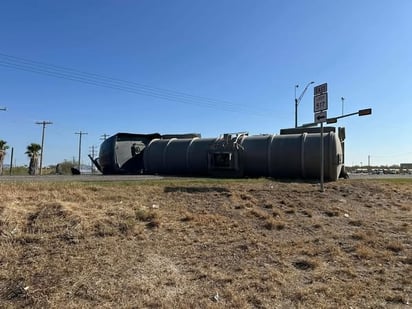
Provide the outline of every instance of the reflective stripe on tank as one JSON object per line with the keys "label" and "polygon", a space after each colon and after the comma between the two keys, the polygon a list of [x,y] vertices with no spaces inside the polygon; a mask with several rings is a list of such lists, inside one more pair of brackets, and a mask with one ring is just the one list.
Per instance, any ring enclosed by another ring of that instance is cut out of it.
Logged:
{"label": "reflective stripe on tank", "polygon": [[272,177],[272,160],[271,162],[272,156],[272,145],[273,141],[277,135],[273,134],[270,139],[270,142],[268,144],[268,149],[267,153],[268,159],[268,176],[271,177]]}
{"label": "reflective stripe on tank", "polygon": [[304,178],[306,177],[305,166],[305,145],[307,134],[308,133],[303,133],[301,136],[301,171],[301,177]]}
{"label": "reflective stripe on tank", "polygon": [[190,171],[190,154],[189,156],[191,146],[194,141],[200,138],[196,137],[192,139],[187,147],[186,152],[186,167],[187,171]]}
{"label": "reflective stripe on tank", "polygon": [[162,162],[163,166],[162,167],[163,171],[160,172],[163,172],[168,171],[168,167],[166,163],[167,163],[166,160],[167,152],[169,145],[172,141],[176,140],[178,138],[171,138],[167,143],[163,151],[162,158]]}
{"label": "reflective stripe on tank", "polygon": [[[153,142],[160,140],[159,138],[154,138],[156,139],[152,139],[145,148],[145,150],[143,156],[143,165],[145,170],[151,172],[150,161],[148,158],[150,153],[151,147],[150,147]],[[146,153],[146,158],[148,159],[145,159],[145,155]]]}

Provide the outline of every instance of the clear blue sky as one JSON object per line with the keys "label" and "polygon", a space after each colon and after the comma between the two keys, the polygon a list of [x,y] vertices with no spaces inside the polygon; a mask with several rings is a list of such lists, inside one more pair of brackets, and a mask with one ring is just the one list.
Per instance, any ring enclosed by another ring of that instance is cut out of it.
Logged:
{"label": "clear blue sky", "polygon": [[[197,132],[206,137],[214,137],[226,132],[246,131],[251,134],[278,133],[280,129],[294,126],[294,85],[299,84],[298,97],[308,82],[315,81],[315,85],[327,82],[329,93],[329,117],[341,115],[341,97],[345,97],[344,112],[348,113],[369,107],[373,108],[373,116],[343,118],[338,125],[346,127],[346,165],[366,164],[370,154],[372,164],[396,164],[412,161],[412,17],[412,0],[383,1],[367,0],[326,1],[226,0],[137,0],[133,1],[91,0],[56,1],[52,0],[0,1],[0,107],[7,107],[7,112],[0,112],[0,137],[13,147],[16,165],[27,164],[28,160],[24,154],[26,146],[33,142],[41,143],[41,126],[34,123],[45,120],[54,122],[46,127],[44,166],[78,157],[78,131],[87,132],[82,141],[82,161],[89,164],[87,155],[91,146],[100,146],[102,135],[120,132],[153,133],[174,133]],[[299,124],[313,122],[313,90],[311,86],[299,105]],[[60,78],[52,77],[57,67],[46,67],[45,64],[68,68],[75,71],[57,71]],[[150,96],[143,95],[140,83],[151,87]],[[112,79],[101,80],[102,76],[120,79],[114,86]],[[79,81],[79,72],[92,73]],[[10,152],[4,163],[9,163]]]}

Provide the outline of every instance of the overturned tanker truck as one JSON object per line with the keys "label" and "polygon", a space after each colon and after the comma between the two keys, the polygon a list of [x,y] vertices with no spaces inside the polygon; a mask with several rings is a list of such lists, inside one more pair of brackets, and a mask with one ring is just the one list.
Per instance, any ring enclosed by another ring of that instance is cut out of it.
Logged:
{"label": "overturned tanker truck", "polygon": [[[217,138],[201,138],[200,134],[162,135],[157,133],[147,134],[118,133],[105,140],[101,146],[98,158],[90,158],[97,168],[104,174],[148,174],[202,176],[223,177],[261,177],[284,178],[318,179],[320,175],[321,147],[320,128],[302,128],[282,129],[279,134],[266,134],[250,136],[246,133],[236,133],[224,134]],[[324,127],[324,178],[332,181],[346,176],[344,168],[344,150],[345,128]]]}

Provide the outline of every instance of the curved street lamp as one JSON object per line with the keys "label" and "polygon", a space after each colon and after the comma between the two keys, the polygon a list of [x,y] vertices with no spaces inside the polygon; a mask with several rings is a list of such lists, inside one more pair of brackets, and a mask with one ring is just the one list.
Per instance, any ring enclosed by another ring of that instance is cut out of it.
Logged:
{"label": "curved street lamp", "polygon": [[298,108],[298,106],[304,95],[308,88],[311,84],[314,84],[314,81],[310,81],[306,86],[299,97],[300,98],[297,98],[296,93],[296,91],[299,86],[298,84],[296,85],[295,86],[295,128],[297,128]]}

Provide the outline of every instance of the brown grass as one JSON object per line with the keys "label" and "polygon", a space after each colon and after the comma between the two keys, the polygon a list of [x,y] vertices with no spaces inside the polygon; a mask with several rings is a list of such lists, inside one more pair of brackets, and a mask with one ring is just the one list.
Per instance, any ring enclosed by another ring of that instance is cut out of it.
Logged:
{"label": "brown grass", "polygon": [[349,180],[327,183],[323,194],[315,184],[278,182],[266,180],[232,181],[208,181],[193,179],[168,180],[155,182],[107,183],[0,183],[0,308],[11,308],[307,308],[400,308],[408,306],[412,292],[412,241],[411,228],[412,182],[395,183],[361,180]]}

